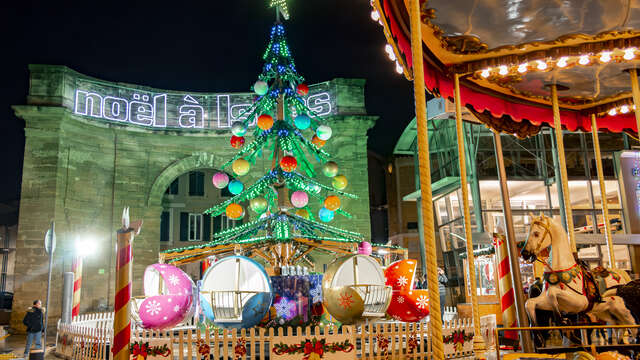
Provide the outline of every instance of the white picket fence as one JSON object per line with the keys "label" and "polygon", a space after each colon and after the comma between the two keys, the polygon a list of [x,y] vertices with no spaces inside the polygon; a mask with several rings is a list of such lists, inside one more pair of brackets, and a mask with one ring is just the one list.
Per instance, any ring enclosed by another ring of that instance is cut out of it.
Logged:
{"label": "white picket fence", "polygon": [[[132,342],[147,343],[152,347],[162,347],[166,345],[171,355],[152,357],[148,360],[158,359],[169,360],[201,360],[209,356],[213,359],[234,357],[234,351],[241,345],[245,353],[235,359],[257,359],[278,358],[273,352],[275,346],[282,343],[297,344],[310,338],[324,338],[328,342],[339,342],[347,340],[353,345],[353,350],[339,355],[345,359],[380,359],[431,358],[431,331],[428,322],[410,323],[381,321],[355,326],[344,326],[339,330],[330,327],[324,328],[314,327],[277,329],[250,328],[238,331],[234,329],[208,332],[202,332],[192,324],[166,331],[149,331],[132,326]],[[56,339],[56,352],[58,356],[71,360],[111,360],[110,344],[113,338],[113,313],[86,314],[77,318],[70,324],[58,324],[58,333]],[[473,357],[473,325],[469,318],[443,321],[444,352],[447,359],[464,359]],[[492,322],[482,319],[482,334],[493,334]],[[454,318],[458,315],[452,309],[446,309],[446,318]],[[208,355],[202,354],[203,348],[209,351]]]}

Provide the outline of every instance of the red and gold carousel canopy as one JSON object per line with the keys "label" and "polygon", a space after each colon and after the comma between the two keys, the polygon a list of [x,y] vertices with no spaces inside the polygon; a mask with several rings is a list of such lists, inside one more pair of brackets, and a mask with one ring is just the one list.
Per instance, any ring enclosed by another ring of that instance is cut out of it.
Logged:
{"label": "red and gold carousel canopy", "polygon": [[[453,98],[453,73],[461,74],[461,97],[463,104],[489,126],[521,136],[534,135],[544,124],[553,124],[550,91],[546,84],[557,83],[562,123],[567,130],[591,130],[590,114],[597,114],[598,128],[605,131],[638,133],[634,117],[629,73],[624,70],[638,66],[640,60],[640,3],[628,0],[533,0],[529,1],[513,0],[498,1],[488,0],[430,0],[421,2],[423,49],[426,86],[433,94]],[[385,48],[391,59],[396,61],[396,69],[411,80],[412,55],[410,43],[409,0],[372,0],[372,18],[382,24],[389,45]]]}

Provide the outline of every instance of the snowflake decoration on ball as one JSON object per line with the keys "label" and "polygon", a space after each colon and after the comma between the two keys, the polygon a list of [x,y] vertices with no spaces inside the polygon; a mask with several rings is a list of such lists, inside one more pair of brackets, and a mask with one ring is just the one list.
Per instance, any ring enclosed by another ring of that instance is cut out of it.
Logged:
{"label": "snowflake decoration on ball", "polygon": [[408,282],[408,279],[404,276],[400,276],[397,280],[397,285],[400,286],[406,286]]}
{"label": "snowflake decoration on ball", "polygon": [[345,293],[342,293],[339,298],[340,304],[340,306],[344,308],[345,309],[349,308],[354,302],[353,298],[352,300],[352,295],[349,295]]}
{"label": "snowflake decoration on ball", "polygon": [[401,304],[404,303],[404,297],[402,296],[398,296],[397,298],[397,302]]}
{"label": "snowflake decoration on ball", "polygon": [[175,274],[171,274],[173,275],[170,275],[168,280],[171,285],[175,286],[179,284],[180,283],[180,279]]}
{"label": "snowflake decoration on ball", "polygon": [[157,301],[153,300],[146,305],[146,312],[153,316],[156,315],[162,310],[160,305]]}
{"label": "snowflake decoration on ball", "polygon": [[428,305],[428,300],[427,296],[423,295],[421,295],[416,301],[416,306],[421,309],[426,309]]}
{"label": "snowflake decoration on ball", "polygon": [[174,306],[173,310],[174,312],[178,312],[180,311],[180,307],[181,306],[178,305]]}

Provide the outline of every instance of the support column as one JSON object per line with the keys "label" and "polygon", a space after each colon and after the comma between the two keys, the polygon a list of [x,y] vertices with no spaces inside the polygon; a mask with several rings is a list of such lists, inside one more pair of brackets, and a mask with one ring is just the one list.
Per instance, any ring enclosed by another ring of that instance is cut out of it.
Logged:
{"label": "support column", "polygon": [[[496,158],[502,200],[506,231],[506,237],[508,245],[509,259],[512,274],[513,288],[515,292],[515,300],[519,327],[528,326],[528,318],[524,306],[524,296],[522,280],[519,264],[519,252],[516,239],[513,221],[513,217],[510,204],[510,199],[504,162],[501,139],[499,134],[494,131],[493,135],[494,143],[494,150]],[[532,341],[529,332],[520,332],[521,337],[522,347],[525,352],[530,353],[534,350]]]}
{"label": "support column", "polygon": [[431,182],[431,173],[429,156],[428,131],[426,113],[426,100],[422,51],[422,40],[420,8],[419,0],[410,0],[410,9],[411,46],[413,55],[413,61],[414,91],[418,142],[422,216],[424,229],[427,266],[427,276],[430,305],[430,320],[429,324],[432,336],[432,354],[435,359],[444,359],[444,353],[442,331],[442,323],[439,288],[438,284],[437,263]]}
{"label": "support column", "polygon": [[609,220],[609,214],[606,196],[606,190],[604,180],[603,169],[597,127],[596,118],[595,114],[591,114],[591,127],[593,139],[594,152],[596,163],[597,174],[601,198],[602,210],[604,221],[605,235],[609,252],[609,268],[614,269],[616,268],[616,264],[615,260],[613,242],[611,231],[611,226]]}
{"label": "support column", "polygon": [[[418,197],[416,201],[417,211],[419,238],[420,261],[421,267],[421,274],[426,275],[426,260],[425,256],[426,252],[425,245],[424,241],[425,241],[424,227],[422,216],[422,198]],[[414,168],[415,186],[416,190],[420,190],[419,165],[417,148],[414,154]]]}
{"label": "support column", "polygon": [[82,275],[83,261],[81,256],[74,256],[72,264],[72,270],[74,277],[73,284],[72,319],[79,316],[81,295]]}
{"label": "support column", "polygon": [[470,176],[471,178],[471,194],[474,207],[473,209],[478,233],[485,231],[482,213],[481,195],[480,190],[476,156],[477,152],[477,146],[474,152],[473,131],[473,124],[466,124],[469,130],[468,142],[465,143],[465,147],[468,155]]}
{"label": "support column", "polygon": [[556,139],[556,135],[552,131],[550,132],[552,156],[554,167],[554,175],[556,186],[558,198],[560,215],[561,217],[561,222],[566,231],[568,229],[566,220],[567,218],[565,211],[564,202],[564,196],[563,189],[561,185],[560,167],[558,159],[558,152]]}
{"label": "support column", "polygon": [[577,252],[571,206],[569,189],[568,188],[568,179],[566,162],[560,114],[559,109],[557,90],[557,84],[550,84],[551,92],[553,110],[554,126],[558,150],[558,162],[560,169],[560,175],[561,184],[557,184],[559,189],[562,185],[563,199],[563,205],[565,210],[567,231],[568,232],[571,249],[575,255]]}
{"label": "support column", "polygon": [[456,128],[458,149],[459,169],[460,173],[462,205],[467,255],[468,270],[471,294],[472,309],[474,328],[474,351],[477,357],[482,356],[486,350],[480,327],[480,320],[477,297],[477,289],[475,267],[472,238],[471,219],[469,204],[469,189],[467,179],[467,173],[465,153],[465,145],[464,126],[462,118],[459,79],[459,74],[454,74],[454,94],[456,122]]}

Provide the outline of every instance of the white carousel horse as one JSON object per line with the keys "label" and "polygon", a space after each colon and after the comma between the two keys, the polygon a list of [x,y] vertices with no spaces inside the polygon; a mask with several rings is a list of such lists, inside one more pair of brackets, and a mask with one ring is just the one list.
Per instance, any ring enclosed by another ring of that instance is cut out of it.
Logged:
{"label": "white carousel horse", "polygon": [[[522,258],[529,261],[541,261],[545,267],[544,277],[545,281],[545,289],[540,296],[527,300],[525,304],[526,311],[532,323],[536,325],[536,309],[552,311],[559,316],[563,312],[570,314],[588,313],[599,320],[612,324],[623,325],[635,325],[635,319],[625,304],[622,298],[609,292],[605,292],[601,302],[593,302],[587,295],[584,270],[575,260],[570,247],[567,235],[562,226],[556,221],[542,214],[538,217],[531,215],[533,219],[529,234],[521,251]],[[625,284],[630,280],[629,276],[623,271],[609,269],[605,281],[608,287]],[[632,335],[636,336],[637,331],[633,328]]]}

